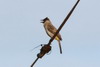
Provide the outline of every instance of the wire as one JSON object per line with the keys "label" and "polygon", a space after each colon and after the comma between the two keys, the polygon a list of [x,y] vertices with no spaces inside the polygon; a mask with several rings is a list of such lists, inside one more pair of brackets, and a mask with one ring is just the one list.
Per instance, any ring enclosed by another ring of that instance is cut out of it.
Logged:
{"label": "wire", "polygon": [[30,50],[32,51],[37,48],[41,46],[43,46],[43,44],[37,46]]}
{"label": "wire", "polygon": [[70,11],[60,26],[54,35],[49,41],[48,45],[51,45],[51,43],[54,39],[56,36],[60,31],[69,18],[76,7],[80,0],[78,0],[71,10]]}

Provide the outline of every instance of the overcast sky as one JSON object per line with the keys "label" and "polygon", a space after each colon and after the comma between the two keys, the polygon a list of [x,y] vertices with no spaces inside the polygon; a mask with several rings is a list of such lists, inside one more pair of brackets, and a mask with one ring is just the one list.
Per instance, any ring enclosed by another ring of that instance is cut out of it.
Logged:
{"label": "overcast sky", "polygon": [[[48,43],[49,39],[50,39],[45,32],[43,25],[43,24],[39,23],[41,22],[40,20],[46,18],[44,17],[49,17],[55,27],[58,28],[64,19],[65,17],[76,2],[78,0],[0,0],[0,67],[30,67],[30,66],[36,58],[37,53],[39,53],[39,49],[42,47],[39,47],[32,51],[30,50],[37,46],[41,44],[45,44]],[[63,28],[60,32],[62,36],[63,39],[61,43],[62,44],[63,54],[61,54],[59,53],[59,49],[57,41],[54,40],[52,44],[52,50],[50,54],[48,55],[46,55],[36,63],[34,67],[100,67],[100,0],[81,0],[77,7]]]}

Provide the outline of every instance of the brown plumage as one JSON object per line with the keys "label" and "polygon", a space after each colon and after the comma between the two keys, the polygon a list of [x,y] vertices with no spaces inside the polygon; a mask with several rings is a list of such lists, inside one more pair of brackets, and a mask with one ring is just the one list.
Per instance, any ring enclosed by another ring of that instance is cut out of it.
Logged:
{"label": "brown plumage", "polygon": [[[48,35],[48,36],[53,37],[57,30],[52,24],[50,20],[48,20],[50,19],[46,17],[45,20],[44,18],[42,24],[43,22],[44,26],[45,30]],[[62,39],[60,34],[58,33],[56,37],[55,36],[55,40],[57,40],[59,44],[60,52],[61,54],[62,52],[61,43],[60,42]]]}

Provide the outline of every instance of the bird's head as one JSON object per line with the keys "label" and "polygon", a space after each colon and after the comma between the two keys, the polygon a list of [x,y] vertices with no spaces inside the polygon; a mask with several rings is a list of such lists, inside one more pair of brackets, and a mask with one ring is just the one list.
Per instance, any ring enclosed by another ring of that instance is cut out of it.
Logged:
{"label": "bird's head", "polygon": [[44,23],[50,19],[47,17],[41,20],[42,22],[40,23]]}

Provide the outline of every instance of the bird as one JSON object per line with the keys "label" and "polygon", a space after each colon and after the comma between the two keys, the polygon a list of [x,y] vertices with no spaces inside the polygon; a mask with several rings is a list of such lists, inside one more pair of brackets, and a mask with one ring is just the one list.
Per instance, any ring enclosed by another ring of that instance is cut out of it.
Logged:
{"label": "bird", "polygon": [[[40,22],[44,24],[43,25],[48,36],[52,38],[56,32],[57,30],[48,17],[45,18],[41,20],[43,22]],[[57,40],[59,45],[60,53],[61,55],[62,53],[62,49],[60,41],[62,41],[62,37],[61,36],[59,32],[55,38],[55,40]]]}

